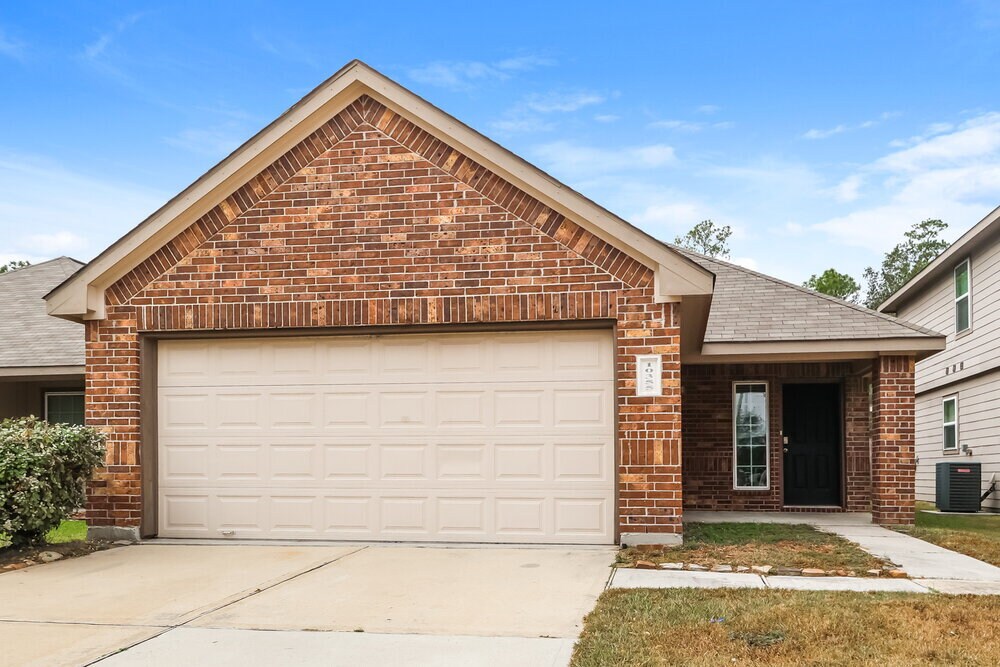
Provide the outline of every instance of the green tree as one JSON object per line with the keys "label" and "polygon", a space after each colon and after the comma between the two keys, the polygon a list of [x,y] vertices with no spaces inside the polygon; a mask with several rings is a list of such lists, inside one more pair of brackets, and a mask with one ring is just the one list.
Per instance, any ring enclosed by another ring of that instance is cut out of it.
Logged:
{"label": "green tree", "polygon": [[855,304],[860,290],[860,285],[850,275],[839,272],[833,268],[829,268],[818,276],[814,274],[802,285],[808,288]]}
{"label": "green tree", "polygon": [[870,267],[866,268],[863,277],[867,287],[863,305],[874,309],[894,293],[948,247],[949,243],[939,236],[947,228],[947,224],[938,219],[928,219],[914,225],[904,234],[904,239],[884,256],[881,266],[877,269]]}
{"label": "green tree", "polygon": [[0,265],[0,275],[11,271],[29,266],[31,264],[27,261],[21,260],[13,260],[5,264]]}
{"label": "green tree", "polygon": [[684,235],[675,237],[675,244],[680,246],[711,257],[717,257],[728,258],[730,253],[728,240],[732,233],[730,226],[717,226],[711,219],[701,221]]}

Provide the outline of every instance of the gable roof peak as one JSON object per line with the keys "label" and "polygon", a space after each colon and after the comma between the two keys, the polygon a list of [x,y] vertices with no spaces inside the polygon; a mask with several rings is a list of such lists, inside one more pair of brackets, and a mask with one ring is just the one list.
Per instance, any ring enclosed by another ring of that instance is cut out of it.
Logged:
{"label": "gable roof peak", "polygon": [[710,295],[714,277],[705,269],[482,135],[355,58],[170,201],[118,240],[80,271],[46,296],[49,314],[79,321],[104,318],[106,290],[163,246],[184,231],[345,108],[366,95],[499,176],[537,200],[653,270],[658,301],[673,301],[688,295]]}

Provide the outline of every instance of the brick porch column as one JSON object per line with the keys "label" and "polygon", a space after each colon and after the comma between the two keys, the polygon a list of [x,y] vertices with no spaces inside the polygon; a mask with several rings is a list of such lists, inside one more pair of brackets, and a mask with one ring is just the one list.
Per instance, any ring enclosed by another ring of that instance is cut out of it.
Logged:
{"label": "brick porch column", "polygon": [[915,517],[915,409],[914,376],[915,360],[913,356],[880,356],[874,376],[874,420],[872,438],[872,504],[873,522],[884,525],[912,525]]}

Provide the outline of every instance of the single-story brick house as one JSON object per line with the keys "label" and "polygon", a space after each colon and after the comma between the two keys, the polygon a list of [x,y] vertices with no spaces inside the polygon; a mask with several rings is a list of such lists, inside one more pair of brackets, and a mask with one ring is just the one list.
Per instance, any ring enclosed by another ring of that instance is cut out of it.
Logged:
{"label": "single-story brick house", "polygon": [[84,419],[84,327],[79,324],[47,316],[44,296],[76,272],[84,264],[68,257],[61,257],[0,274],[0,419],[32,415],[56,422],[82,424]]}
{"label": "single-story brick house", "polygon": [[92,524],[166,537],[562,543],[679,542],[684,508],[870,510],[881,524],[913,520],[913,376],[915,360],[942,348],[944,339],[933,332],[659,242],[360,62],[352,62],[47,296],[51,314],[86,324],[87,422],[109,432],[107,468],[93,481],[86,515]]}

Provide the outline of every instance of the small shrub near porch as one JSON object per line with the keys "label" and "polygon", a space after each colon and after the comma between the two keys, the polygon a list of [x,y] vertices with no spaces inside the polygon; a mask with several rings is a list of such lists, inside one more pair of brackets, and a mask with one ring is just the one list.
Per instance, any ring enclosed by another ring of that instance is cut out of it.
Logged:
{"label": "small shrub near porch", "polygon": [[85,484],[97,466],[103,463],[105,454],[105,439],[103,434],[89,427],[63,424],[51,424],[33,417],[26,417],[0,421],[0,531],[15,548],[41,543],[47,533],[55,528],[85,501]]}

